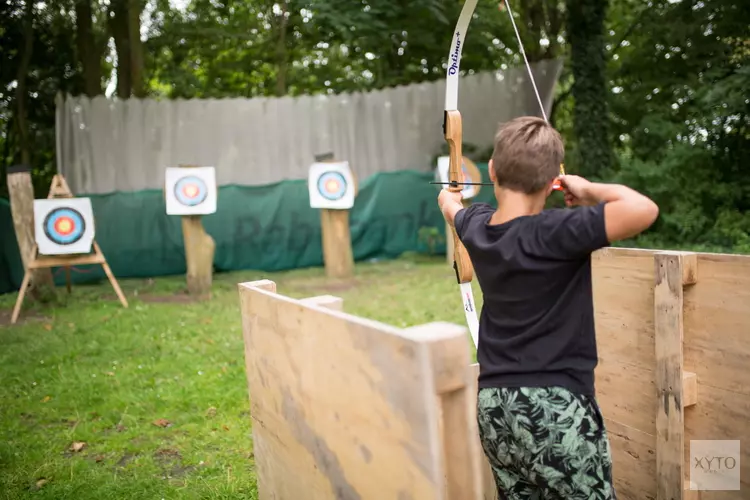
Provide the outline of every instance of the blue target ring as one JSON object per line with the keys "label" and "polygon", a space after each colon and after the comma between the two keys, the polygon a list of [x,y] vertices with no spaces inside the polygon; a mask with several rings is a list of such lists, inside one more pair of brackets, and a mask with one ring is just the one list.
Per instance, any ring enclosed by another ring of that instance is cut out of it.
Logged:
{"label": "blue target ring", "polygon": [[201,178],[194,176],[186,176],[177,181],[174,188],[174,194],[177,201],[182,204],[188,206],[195,206],[203,202],[207,198],[208,190],[205,183]]}
{"label": "blue target ring", "polygon": [[44,234],[54,243],[60,245],[69,245],[75,243],[81,239],[85,231],[86,225],[83,217],[80,212],[72,208],[66,207],[61,207],[52,210],[47,215],[43,223]]}
{"label": "blue target ring", "polygon": [[340,172],[330,171],[322,174],[319,178],[317,183],[318,193],[329,201],[335,201],[341,199],[345,194],[347,190],[347,182],[344,176]]}

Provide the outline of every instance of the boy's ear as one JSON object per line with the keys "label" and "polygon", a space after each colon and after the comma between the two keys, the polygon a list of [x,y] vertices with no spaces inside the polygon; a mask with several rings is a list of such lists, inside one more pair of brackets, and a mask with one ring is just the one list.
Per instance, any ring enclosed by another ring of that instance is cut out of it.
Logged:
{"label": "boy's ear", "polygon": [[493,184],[496,184],[496,178],[493,166],[493,162],[491,158],[488,163],[488,167],[489,175],[490,179]]}

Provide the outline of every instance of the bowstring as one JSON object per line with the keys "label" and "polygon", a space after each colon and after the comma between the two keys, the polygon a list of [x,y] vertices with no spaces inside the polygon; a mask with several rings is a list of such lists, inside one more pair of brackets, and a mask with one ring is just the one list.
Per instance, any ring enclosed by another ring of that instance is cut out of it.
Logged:
{"label": "bowstring", "polygon": [[536,97],[538,103],[545,122],[549,123],[534,77],[523,46],[522,40],[514,19],[513,13],[510,6],[509,0],[504,0],[519,46],[520,50],[523,57]]}
{"label": "bowstring", "polygon": [[[525,65],[542,115],[546,123],[549,123],[534,77],[531,67],[526,55],[521,37],[514,19],[513,13],[508,0],[503,0],[507,10],[514,30]],[[561,175],[565,175],[564,165],[561,163],[560,168]]]}

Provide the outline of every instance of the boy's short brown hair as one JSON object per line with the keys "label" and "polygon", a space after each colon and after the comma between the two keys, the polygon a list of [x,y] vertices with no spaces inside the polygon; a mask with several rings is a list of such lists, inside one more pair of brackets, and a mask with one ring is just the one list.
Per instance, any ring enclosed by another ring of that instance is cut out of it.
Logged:
{"label": "boy's short brown hair", "polygon": [[492,159],[494,172],[499,186],[528,194],[535,194],[544,189],[560,172],[560,166],[564,158],[564,145],[559,133],[541,118],[530,116],[524,116],[512,120],[501,125],[495,136]]}

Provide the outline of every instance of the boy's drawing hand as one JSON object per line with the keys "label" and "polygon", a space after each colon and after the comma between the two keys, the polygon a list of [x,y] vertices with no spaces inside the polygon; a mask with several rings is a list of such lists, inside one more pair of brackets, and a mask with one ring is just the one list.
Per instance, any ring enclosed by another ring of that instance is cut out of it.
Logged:
{"label": "boy's drawing hand", "polygon": [[598,201],[590,195],[589,187],[591,186],[591,182],[579,176],[573,175],[560,176],[560,182],[565,192],[564,198],[567,206],[588,206],[595,205]]}

